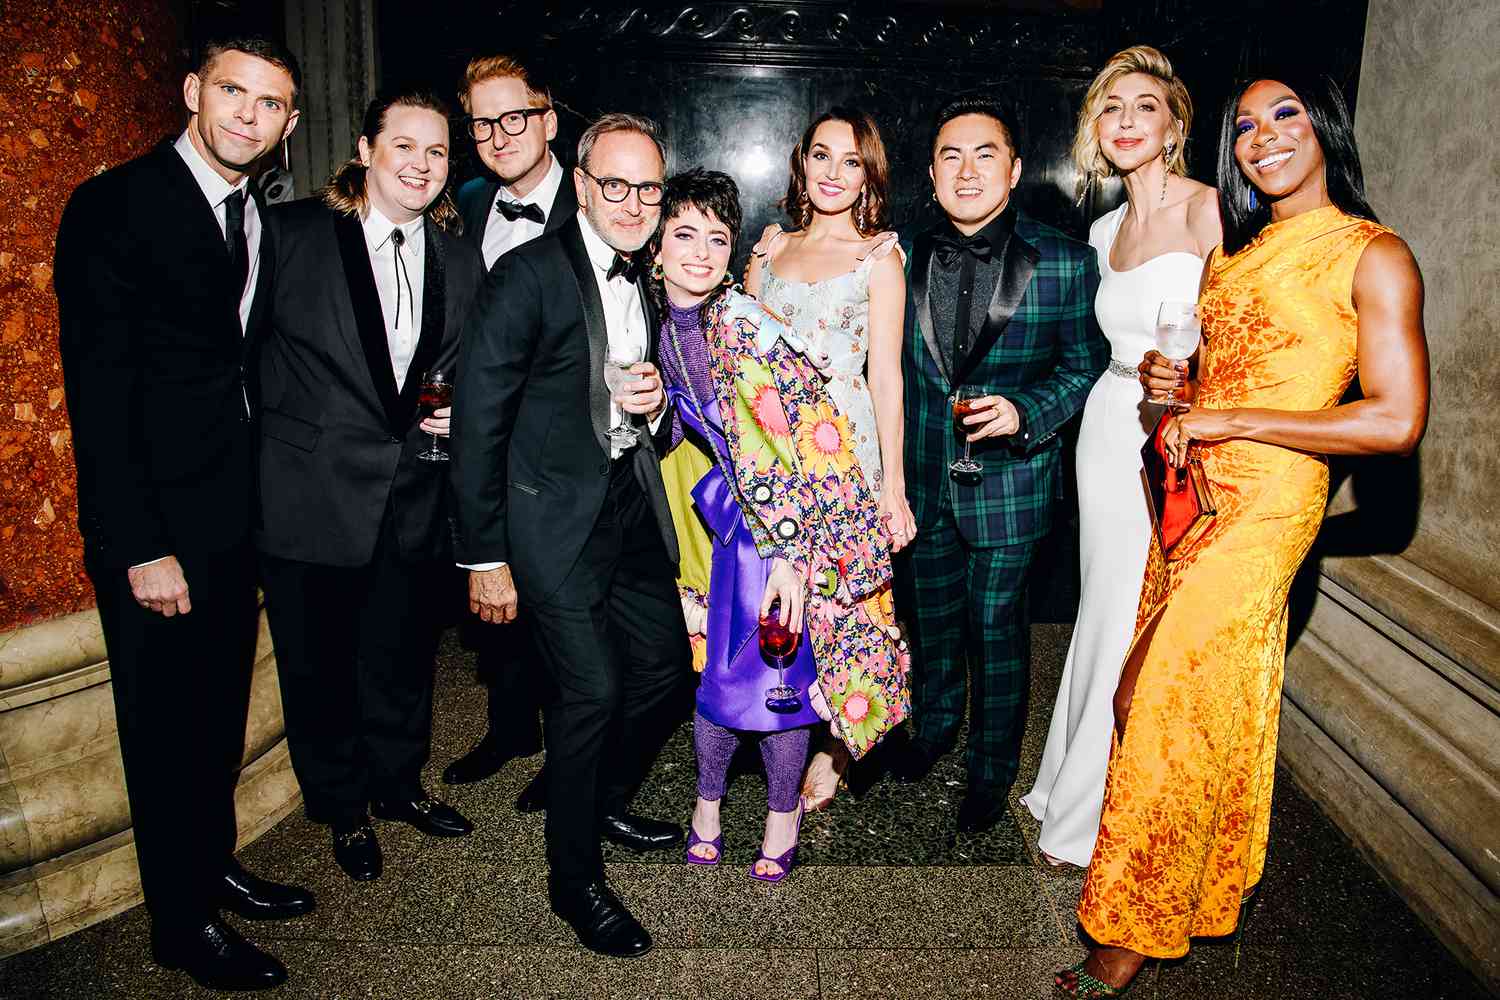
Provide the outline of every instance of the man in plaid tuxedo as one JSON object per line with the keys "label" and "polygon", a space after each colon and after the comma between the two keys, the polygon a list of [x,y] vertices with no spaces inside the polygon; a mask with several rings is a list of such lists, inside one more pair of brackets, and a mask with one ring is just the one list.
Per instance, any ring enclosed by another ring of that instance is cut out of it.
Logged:
{"label": "man in plaid tuxedo", "polygon": [[[1049,530],[1062,461],[1058,430],[1083,407],[1089,391],[1108,363],[1109,346],[1096,325],[1093,306],[1099,278],[1094,249],[1017,211],[1008,198],[1023,169],[1014,121],[1001,104],[981,97],[954,100],[937,115],[929,175],[948,220],[913,240],[905,328],[906,488],[919,527],[910,562],[915,650],[912,679],[916,736],[893,766],[899,778],[917,779],[954,743],[963,717],[967,670],[970,726],[967,751],[968,789],[958,815],[959,832],[979,833],[997,823],[1016,773],[1028,684],[1029,628],[1024,589],[1036,548]],[[978,397],[964,422],[977,474],[950,471],[962,448],[952,409],[957,396]]]}

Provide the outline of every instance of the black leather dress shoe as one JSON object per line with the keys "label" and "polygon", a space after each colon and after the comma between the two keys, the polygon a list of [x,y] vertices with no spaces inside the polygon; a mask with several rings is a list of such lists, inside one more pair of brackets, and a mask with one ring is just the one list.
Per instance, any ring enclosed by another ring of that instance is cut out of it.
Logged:
{"label": "black leather dress shoe", "polygon": [[550,893],[552,910],[571,926],[584,946],[590,950],[610,957],[629,958],[644,955],[652,946],[651,936],[630,913],[606,883],[601,879],[584,887],[575,889],[553,889]]}
{"label": "black leather dress shoe", "polygon": [[170,930],[153,925],[151,937],[152,956],[157,964],[169,969],[180,969],[186,972],[201,986],[216,991],[250,991],[274,988],[287,980],[287,970],[275,957],[257,948],[226,923],[215,919],[198,926]]}
{"label": "black leather dress shoe", "polygon": [[244,918],[254,920],[274,920],[289,919],[312,912],[315,902],[313,894],[304,888],[270,882],[247,871],[237,863],[233,863],[218,888],[220,906]]}
{"label": "black leather dress shoe", "polygon": [[891,748],[887,768],[900,782],[913,783],[922,781],[928,776],[935,765],[939,755],[927,749],[915,739]]}
{"label": "black leather dress shoe", "polygon": [[959,808],[957,819],[957,832],[965,834],[979,834],[993,828],[1006,813],[1008,788],[992,788],[981,786],[970,786]]}
{"label": "black leather dress shoe", "polygon": [[332,836],[334,857],[340,867],[350,879],[359,882],[378,879],[383,869],[383,858],[379,844],[371,827],[367,823],[354,827],[335,827]]}
{"label": "black leather dress shoe", "polygon": [[519,795],[514,806],[518,812],[525,814],[540,812],[546,810],[547,782],[547,773],[545,765]]}
{"label": "black leather dress shoe", "polygon": [[516,749],[509,741],[503,741],[493,733],[487,733],[485,737],[468,752],[448,765],[442,773],[441,780],[445,785],[459,785],[473,783],[489,778],[499,772],[503,766],[511,760],[530,756],[540,751],[540,747]]}
{"label": "black leather dress shoe", "polygon": [[474,830],[472,824],[456,810],[424,793],[417,798],[409,800],[375,800],[371,806],[372,814],[378,818],[404,822],[429,835],[445,837],[456,837],[468,835]]}
{"label": "black leather dress shoe", "polygon": [[674,847],[683,840],[682,828],[674,824],[629,814],[622,814],[604,817],[601,821],[601,833],[604,838],[614,843],[639,851],[657,850]]}

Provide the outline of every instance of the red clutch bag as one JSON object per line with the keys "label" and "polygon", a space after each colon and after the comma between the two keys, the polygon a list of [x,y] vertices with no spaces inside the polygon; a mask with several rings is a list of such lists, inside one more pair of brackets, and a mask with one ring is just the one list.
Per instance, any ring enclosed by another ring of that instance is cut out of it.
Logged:
{"label": "red clutch bag", "polygon": [[1180,469],[1170,465],[1161,435],[1171,414],[1165,412],[1142,449],[1142,478],[1157,539],[1165,556],[1171,558],[1173,551],[1187,541],[1201,538],[1208,530],[1216,513],[1207,479],[1196,451],[1190,450],[1187,465]]}

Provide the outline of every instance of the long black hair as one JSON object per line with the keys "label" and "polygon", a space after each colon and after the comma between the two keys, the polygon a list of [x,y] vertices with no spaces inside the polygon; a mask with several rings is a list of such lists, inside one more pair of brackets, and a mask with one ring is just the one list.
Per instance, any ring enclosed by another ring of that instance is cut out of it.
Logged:
{"label": "long black hair", "polygon": [[[1237,110],[1241,99],[1253,82],[1270,79],[1286,85],[1296,96],[1306,112],[1323,153],[1326,188],[1331,202],[1347,215],[1374,221],[1378,220],[1367,199],[1355,135],[1347,107],[1338,87],[1328,76],[1287,68],[1246,78],[1234,90],[1224,107],[1221,123],[1217,170],[1220,211],[1224,234],[1223,251],[1233,255],[1254,239],[1272,218],[1268,201],[1243,173],[1235,156]],[[1251,192],[1256,192],[1255,206],[1251,207]]]}
{"label": "long black hair", "polygon": [[[728,174],[696,167],[667,179],[665,184],[659,227],[647,245],[646,262],[652,261],[660,250],[668,222],[687,208],[694,208],[715,218],[729,229],[731,253],[742,228],[742,214],[737,183]],[[667,313],[667,300],[663,279],[649,281],[648,290],[663,316]],[[700,306],[700,318],[706,318],[709,309],[723,294],[727,286],[721,285],[710,293]]]}

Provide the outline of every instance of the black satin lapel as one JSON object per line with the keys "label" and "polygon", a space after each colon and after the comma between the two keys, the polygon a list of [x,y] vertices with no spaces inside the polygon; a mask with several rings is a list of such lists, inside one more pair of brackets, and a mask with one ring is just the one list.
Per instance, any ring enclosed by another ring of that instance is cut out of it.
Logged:
{"label": "black satin lapel", "polygon": [[1002,273],[998,281],[987,312],[985,324],[968,353],[959,365],[954,385],[960,385],[983,359],[1006,329],[1026,291],[1040,255],[1034,247],[1013,232],[1007,242]]}
{"label": "black satin lapel", "polygon": [[424,224],[424,289],[422,305],[421,331],[400,394],[400,412],[404,417],[399,433],[404,435],[417,414],[416,410],[421,381],[440,352],[446,326],[446,252],[437,226],[428,219]]}
{"label": "black satin lapel", "polygon": [[952,376],[934,335],[929,289],[929,275],[932,257],[933,242],[930,233],[924,233],[914,241],[912,250],[911,293],[915,308],[915,324],[931,358],[944,378],[952,385]]}
{"label": "black satin lapel", "polygon": [[564,175],[547,215],[547,219],[544,228],[544,234],[551,233],[560,228],[568,221],[576,216],[578,209],[571,170],[565,170]]}
{"label": "black satin lapel", "polygon": [[374,390],[387,418],[387,426],[393,429],[404,426],[395,379],[391,363],[382,310],[361,223],[357,216],[340,213],[335,220],[334,226],[356,326]]}
{"label": "black satin lapel", "polygon": [[607,351],[607,328],[601,297],[580,229],[576,214],[560,233],[560,241],[573,271],[586,328],[590,366],[589,375],[589,405],[590,417],[599,442],[608,454],[609,395],[603,379],[603,367]]}

